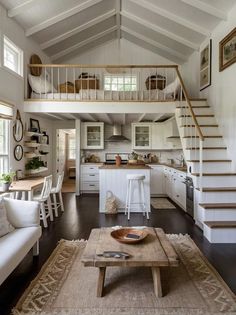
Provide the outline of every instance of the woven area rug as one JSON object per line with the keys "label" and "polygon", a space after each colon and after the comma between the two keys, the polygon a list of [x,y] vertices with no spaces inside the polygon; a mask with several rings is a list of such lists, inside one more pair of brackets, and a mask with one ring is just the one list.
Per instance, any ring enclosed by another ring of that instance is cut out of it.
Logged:
{"label": "woven area rug", "polygon": [[105,284],[105,296],[101,298],[96,298],[96,289],[98,272],[97,268],[83,266],[80,260],[81,255],[86,245],[85,241],[61,241],[38,275],[21,298],[14,309],[12,314],[49,315],[63,314],[70,315],[201,315],[236,314],[236,298],[219,275],[202,254],[188,235],[170,235],[168,236],[180,258],[180,267],[163,268],[161,273],[164,296],[160,298],[156,298],[153,291],[151,272],[148,268],[107,268],[107,272]]}
{"label": "woven area rug", "polygon": [[151,198],[151,204],[154,209],[176,209],[176,207],[166,198]]}

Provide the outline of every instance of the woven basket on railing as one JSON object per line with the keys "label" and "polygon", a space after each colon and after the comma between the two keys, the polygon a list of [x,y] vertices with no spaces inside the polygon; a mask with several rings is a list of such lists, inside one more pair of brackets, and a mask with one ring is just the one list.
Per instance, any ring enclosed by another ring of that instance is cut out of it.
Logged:
{"label": "woven basket on railing", "polygon": [[117,212],[117,208],[116,201],[115,197],[111,191],[107,191],[106,198],[105,209],[105,213],[108,214],[116,214]]}
{"label": "woven basket on railing", "polygon": [[163,90],[165,88],[166,82],[166,78],[164,76],[156,74],[157,75],[152,75],[148,77],[147,78],[145,82],[147,90],[151,90],[156,89]]}
{"label": "woven basket on railing", "polygon": [[73,83],[68,81],[64,83],[59,85],[58,87],[58,91],[61,93],[75,93],[75,87]]}

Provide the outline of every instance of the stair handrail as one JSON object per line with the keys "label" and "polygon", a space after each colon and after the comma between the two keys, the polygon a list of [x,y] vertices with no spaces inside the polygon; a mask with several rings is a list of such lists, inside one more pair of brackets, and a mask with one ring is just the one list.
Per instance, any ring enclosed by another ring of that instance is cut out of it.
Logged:
{"label": "stair handrail", "polygon": [[182,87],[183,92],[191,114],[193,120],[199,137],[201,141],[205,141],[203,140],[205,139],[203,135],[200,127],[198,123],[194,112],[192,108],[191,102],[186,88],[181,75],[179,70],[177,66],[176,69],[176,71]]}

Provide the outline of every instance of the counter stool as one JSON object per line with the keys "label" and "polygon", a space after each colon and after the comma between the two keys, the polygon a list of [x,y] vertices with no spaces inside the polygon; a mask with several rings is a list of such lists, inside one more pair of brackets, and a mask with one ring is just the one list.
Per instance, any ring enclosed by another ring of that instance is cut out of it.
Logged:
{"label": "counter stool", "polygon": [[[132,206],[133,205],[137,205],[141,206],[143,211],[143,215],[145,216],[145,212],[148,220],[149,218],[149,214],[145,204],[145,200],[144,185],[145,176],[140,174],[128,174],[127,177],[127,192],[126,199],[125,212],[125,216],[128,212],[128,220],[130,220],[130,210]],[[139,198],[139,202],[132,202],[132,194],[133,196],[135,185],[138,189]]]}
{"label": "counter stool", "polygon": [[[55,216],[58,217],[58,208],[60,207],[62,212],[64,212],[64,206],[63,202],[62,195],[61,191],[64,177],[64,171],[58,174],[57,182],[56,187],[52,187],[51,191],[52,197],[53,195],[53,200],[52,207],[55,213]],[[58,194],[59,200],[59,202],[57,202],[56,194]]]}

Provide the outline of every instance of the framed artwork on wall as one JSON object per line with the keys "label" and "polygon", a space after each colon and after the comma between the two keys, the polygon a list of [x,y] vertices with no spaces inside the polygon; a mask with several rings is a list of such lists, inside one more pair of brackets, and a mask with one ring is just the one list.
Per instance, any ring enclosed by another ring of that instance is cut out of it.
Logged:
{"label": "framed artwork on wall", "polygon": [[203,49],[200,53],[200,91],[211,85],[211,56],[212,44],[212,40],[209,41],[209,42]]}
{"label": "framed artwork on wall", "polygon": [[236,26],[227,36],[220,41],[219,46],[219,71],[223,71],[226,68],[236,62]]}
{"label": "framed artwork on wall", "polygon": [[35,132],[41,133],[40,132],[40,128],[39,121],[35,119],[30,118],[30,131]]}

